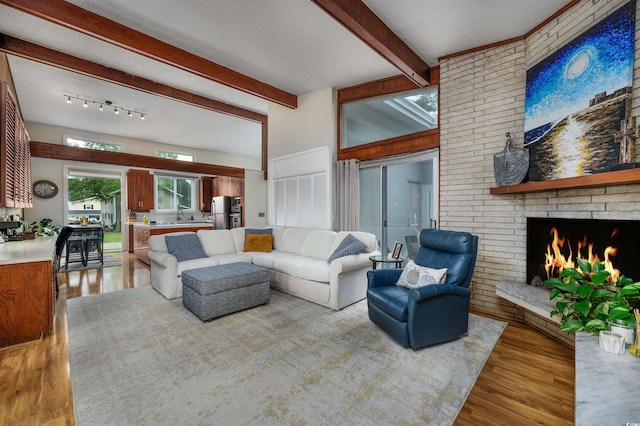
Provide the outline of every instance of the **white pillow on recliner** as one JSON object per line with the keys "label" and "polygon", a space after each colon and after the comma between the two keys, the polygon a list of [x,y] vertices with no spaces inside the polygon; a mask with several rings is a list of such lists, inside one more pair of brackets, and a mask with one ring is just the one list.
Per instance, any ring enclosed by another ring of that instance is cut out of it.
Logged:
{"label": "white pillow on recliner", "polygon": [[398,286],[402,286],[411,289],[434,284],[441,284],[445,282],[447,277],[447,268],[437,269],[430,268],[417,265],[411,260],[409,260],[396,284]]}

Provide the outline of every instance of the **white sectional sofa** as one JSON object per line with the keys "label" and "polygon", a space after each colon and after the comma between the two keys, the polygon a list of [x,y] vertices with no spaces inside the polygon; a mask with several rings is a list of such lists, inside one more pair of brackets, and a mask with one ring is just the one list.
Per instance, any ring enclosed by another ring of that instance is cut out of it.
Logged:
{"label": "white sectional sofa", "polygon": [[[280,226],[273,226],[271,231],[273,236],[273,250],[269,252],[244,252],[245,238],[245,228],[237,228],[229,230],[198,230],[197,235],[203,250],[207,257],[178,262],[175,256],[168,252],[165,236],[188,234],[188,232],[177,232],[169,234],[150,236],[149,241],[149,257],[151,261],[151,286],[168,299],[181,297],[182,291],[181,275],[185,270],[236,262],[247,262],[270,269],[271,287],[324,306],[337,310],[356,302],[365,298],[367,286],[366,273],[372,267],[369,256],[379,254],[375,235],[363,232],[339,232]],[[338,258],[329,263],[327,260],[340,244],[350,234],[367,245],[363,252]]]}

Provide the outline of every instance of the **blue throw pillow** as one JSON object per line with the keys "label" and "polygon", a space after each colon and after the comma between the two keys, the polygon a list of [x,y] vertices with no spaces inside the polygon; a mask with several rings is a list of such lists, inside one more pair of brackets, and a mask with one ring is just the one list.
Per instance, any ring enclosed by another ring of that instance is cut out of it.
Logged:
{"label": "blue throw pillow", "polygon": [[334,260],[341,257],[358,254],[362,252],[367,248],[366,244],[359,240],[351,234],[348,234],[342,241],[335,250],[329,257],[327,260],[330,264]]}
{"label": "blue throw pillow", "polygon": [[178,262],[200,258],[206,258],[207,256],[202,247],[197,234],[193,233],[194,234],[170,235],[165,236],[165,240],[169,254],[175,256]]}

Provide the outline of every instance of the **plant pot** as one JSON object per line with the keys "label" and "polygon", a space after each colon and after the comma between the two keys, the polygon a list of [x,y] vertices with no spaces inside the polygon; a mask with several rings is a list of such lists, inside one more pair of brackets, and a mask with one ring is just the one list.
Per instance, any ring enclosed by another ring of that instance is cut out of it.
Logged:
{"label": "plant pot", "polygon": [[37,233],[33,232],[35,233],[24,233],[22,234],[23,240],[31,240],[36,238],[37,234]]}
{"label": "plant pot", "polygon": [[619,320],[609,320],[609,323],[611,332],[617,334],[621,336],[625,339],[625,344],[629,345],[633,345],[635,342],[635,332],[636,330],[635,323],[632,325],[623,321]]}

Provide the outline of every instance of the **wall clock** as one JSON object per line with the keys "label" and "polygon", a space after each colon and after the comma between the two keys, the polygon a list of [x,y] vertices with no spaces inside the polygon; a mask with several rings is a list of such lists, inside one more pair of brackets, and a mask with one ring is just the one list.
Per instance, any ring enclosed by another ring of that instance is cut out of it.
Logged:
{"label": "wall clock", "polygon": [[56,184],[49,180],[38,180],[33,185],[33,193],[36,197],[46,199],[55,197],[58,192],[58,188]]}

